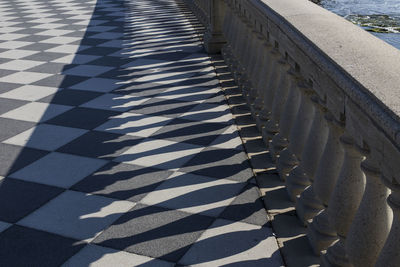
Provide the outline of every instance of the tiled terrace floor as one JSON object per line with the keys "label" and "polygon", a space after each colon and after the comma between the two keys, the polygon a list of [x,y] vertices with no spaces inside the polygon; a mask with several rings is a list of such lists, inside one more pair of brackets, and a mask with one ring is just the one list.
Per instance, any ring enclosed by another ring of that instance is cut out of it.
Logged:
{"label": "tiled terrace floor", "polygon": [[0,266],[87,266],[91,263],[97,266],[164,266],[187,265],[226,266],[281,266],[282,260],[257,188],[252,181],[253,174],[212,65],[187,17],[183,13],[181,3],[170,0],[0,0]]}

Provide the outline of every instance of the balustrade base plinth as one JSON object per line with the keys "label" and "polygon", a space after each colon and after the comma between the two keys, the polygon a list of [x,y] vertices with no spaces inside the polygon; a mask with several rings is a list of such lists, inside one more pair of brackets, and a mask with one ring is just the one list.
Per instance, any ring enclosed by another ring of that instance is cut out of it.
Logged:
{"label": "balustrade base plinth", "polygon": [[302,225],[305,226],[309,225],[311,221],[320,211],[324,209],[324,207],[320,201],[315,194],[311,186],[308,186],[303,192],[297,200],[295,206],[297,215]]}
{"label": "balustrade base plinth", "polygon": [[221,53],[221,50],[223,46],[224,46],[226,42],[222,36],[223,35],[217,36],[214,35],[210,37],[206,35],[204,37],[204,47],[207,53],[210,54],[217,54]]}
{"label": "balustrade base plinth", "polygon": [[294,167],[299,163],[294,154],[287,148],[285,148],[280,152],[279,157],[279,158],[276,163],[276,166],[280,176],[283,181],[286,181],[287,177]]}
{"label": "balustrade base plinth", "polygon": [[298,197],[310,184],[309,178],[307,176],[300,165],[298,165],[294,167],[290,173],[286,178],[286,189],[288,193],[288,195],[291,200],[291,201],[296,202]]}
{"label": "balustrade base plinth", "polygon": [[[267,123],[267,121],[262,119],[263,118],[260,118],[259,114],[256,114],[257,115],[253,116],[254,120],[255,118],[256,126],[261,133],[264,131],[266,123]],[[269,144],[267,143],[263,142],[267,145]],[[264,141],[264,138],[263,139]]]}
{"label": "balustrade base plinth", "polygon": [[341,238],[341,239],[332,246],[328,248],[327,252],[322,255],[321,258],[321,267],[354,267],[349,261],[346,253],[345,246],[345,240]]}
{"label": "balustrade base plinth", "polygon": [[307,232],[307,237],[315,255],[319,255],[335,242],[339,239],[338,238],[334,230],[330,224],[325,210],[314,217],[312,222],[308,225]]}

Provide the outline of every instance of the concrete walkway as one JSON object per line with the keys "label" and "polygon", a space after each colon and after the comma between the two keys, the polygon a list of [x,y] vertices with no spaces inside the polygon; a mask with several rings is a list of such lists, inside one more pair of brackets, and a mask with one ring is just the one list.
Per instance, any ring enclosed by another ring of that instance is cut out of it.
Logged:
{"label": "concrete walkway", "polygon": [[182,9],[182,3],[171,0],[107,0],[90,1],[74,0],[0,0],[0,258],[0,266],[115,266],[171,266],[180,265],[229,266],[281,266],[282,260],[257,188],[254,183],[253,174],[212,65]]}

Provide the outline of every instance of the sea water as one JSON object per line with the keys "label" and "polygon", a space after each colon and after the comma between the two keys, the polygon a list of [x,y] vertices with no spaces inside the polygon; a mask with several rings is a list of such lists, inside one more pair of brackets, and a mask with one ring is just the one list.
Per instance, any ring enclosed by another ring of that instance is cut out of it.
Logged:
{"label": "sea water", "polygon": [[318,3],[325,8],[339,15],[344,17],[352,22],[368,31],[372,34],[392,45],[400,50],[400,0],[322,0]]}

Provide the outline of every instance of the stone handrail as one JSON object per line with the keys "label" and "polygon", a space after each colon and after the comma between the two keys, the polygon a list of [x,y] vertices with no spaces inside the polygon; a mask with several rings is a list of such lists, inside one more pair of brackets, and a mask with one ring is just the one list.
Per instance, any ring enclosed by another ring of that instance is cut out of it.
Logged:
{"label": "stone handrail", "polygon": [[206,49],[211,53],[221,52],[250,107],[253,115],[276,164],[279,175],[285,182],[289,198],[295,202],[297,214],[302,224],[307,227],[307,235],[314,252],[321,257],[321,266],[400,266],[400,56],[400,51],[378,39],[342,18],[306,0],[186,0],[198,17],[209,18],[202,21],[207,29],[205,41]]}

